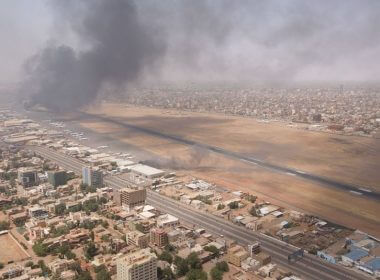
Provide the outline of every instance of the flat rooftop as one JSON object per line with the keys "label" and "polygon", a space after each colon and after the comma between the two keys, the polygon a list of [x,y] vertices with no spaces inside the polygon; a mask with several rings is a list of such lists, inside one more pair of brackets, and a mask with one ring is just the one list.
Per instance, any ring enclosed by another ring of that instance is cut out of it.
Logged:
{"label": "flat rooftop", "polygon": [[159,169],[153,168],[153,167],[141,164],[137,164],[129,167],[129,169],[138,173],[143,174],[147,176],[157,176],[162,174],[166,172],[164,171]]}

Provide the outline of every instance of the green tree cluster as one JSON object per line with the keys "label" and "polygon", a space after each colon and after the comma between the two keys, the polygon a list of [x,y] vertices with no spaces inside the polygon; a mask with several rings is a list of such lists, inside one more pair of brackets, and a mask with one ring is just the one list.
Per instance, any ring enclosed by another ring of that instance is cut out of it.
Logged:
{"label": "green tree cluster", "polygon": [[10,223],[6,221],[0,221],[0,231],[7,230],[9,229],[10,225]]}
{"label": "green tree cluster", "polygon": [[47,247],[43,244],[41,240],[38,240],[32,247],[32,248],[36,255],[40,257],[44,257],[48,255],[49,251]]}
{"label": "green tree cluster", "polygon": [[205,246],[204,249],[205,251],[209,251],[209,252],[213,253],[214,256],[218,257],[220,252],[219,251],[215,246],[211,245],[209,246]]}
{"label": "green tree cluster", "polygon": [[96,280],[111,280],[111,276],[107,269],[104,265],[102,265],[97,268],[95,268],[96,276]]}
{"label": "green tree cluster", "polygon": [[229,270],[229,268],[227,262],[224,261],[216,263],[215,267],[212,268],[210,272],[210,277],[211,275],[212,280],[222,280],[224,272],[228,272]]}
{"label": "green tree cluster", "polygon": [[89,260],[92,260],[95,255],[97,255],[98,251],[98,250],[94,243],[92,242],[90,242],[84,249],[84,253],[85,257]]}
{"label": "green tree cluster", "polygon": [[186,280],[207,280],[208,278],[207,273],[204,271],[200,269],[191,269],[186,275]]}
{"label": "green tree cluster", "polygon": [[229,209],[237,209],[239,207],[239,203],[236,201],[229,203],[229,205],[227,205],[231,208]]}
{"label": "green tree cluster", "polygon": [[173,258],[171,254],[168,251],[164,250],[161,255],[159,255],[158,259],[164,261],[165,261],[171,264],[173,262]]}
{"label": "green tree cluster", "polygon": [[171,267],[167,267],[163,269],[162,270],[159,266],[157,269],[157,276],[158,280],[172,280],[176,279],[175,275],[174,274],[170,268]]}

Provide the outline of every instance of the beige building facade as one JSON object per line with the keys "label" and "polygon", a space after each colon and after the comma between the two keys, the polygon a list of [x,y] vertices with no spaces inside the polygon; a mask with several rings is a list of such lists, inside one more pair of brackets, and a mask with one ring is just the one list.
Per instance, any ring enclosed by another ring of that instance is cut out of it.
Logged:
{"label": "beige building facade", "polygon": [[150,251],[150,249],[142,249],[140,250],[117,259],[117,280],[157,280],[157,258],[155,254]]}

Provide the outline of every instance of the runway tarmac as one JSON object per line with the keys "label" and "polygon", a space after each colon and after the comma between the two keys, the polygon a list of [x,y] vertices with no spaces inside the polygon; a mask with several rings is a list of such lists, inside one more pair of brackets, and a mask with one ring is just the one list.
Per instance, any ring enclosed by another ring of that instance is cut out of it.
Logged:
{"label": "runway tarmac", "polygon": [[162,132],[134,125],[121,120],[94,114],[82,113],[82,115],[92,119],[96,119],[107,122],[153,136],[169,140],[189,146],[197,146],[212,152],[231,158],[242,161],[249,164],[253,164],[275,172],[286,174],[290,176],[294,176],[314,182],[321,186],[329,187],[349,192],[354,195],[358,195],[375,200],[380,201],[380,193],[368,189],[363,186],[359,186],[339,181],[300,170],[274,164],[251,156],[247,156],[228,150],[219,147],[206,144],[187,139],[177,135],[162,133]]}

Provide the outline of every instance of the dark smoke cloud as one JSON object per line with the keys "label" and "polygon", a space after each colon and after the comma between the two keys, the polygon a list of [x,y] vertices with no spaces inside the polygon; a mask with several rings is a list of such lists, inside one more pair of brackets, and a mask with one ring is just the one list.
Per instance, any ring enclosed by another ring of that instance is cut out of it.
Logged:
{"label": "dark smoke cloud", "polygon": [[128,82],[136,79],[145,65],[152,65],[158,57],[163,53],[164,47],[151,31],[147,29],[141,24],[137,9],[133,1],[121,0],[70,0],[60,1],[56,0],[51,2],[54,10],[57,14],[59,24],[66,25],[78,36],[83,44],[87,46],[84,50],[77,51],[72,47],[65,45],[50,45],[28,60],[26,64],[26,71],[29,75],[26,89],[31,93],[34,103],[38,103],[57,110],[71,110],[94,101],[101,90],[106,87],[122,87]]}
{"label": "dark smoke cloud", "polygon": [[380,1],[370,0],[331,0],[327,1],[277,0],[258,1],[252,0],[233,1],[229,0],[189,0],[169,1],[143,0],[134,2],[127,0],[53,0],[51,5],[57,22],[57,32],[65,28],[77,38],[77,47],[56,44],[51,44],[28,61],[29,78],[26,89],[32,93],[35,101],[51,107],[69,110],[92,102],[101,92],[112,90],[123,90],[124,86],[141,78],[152,81],[242,81],[310,81],[314,80],[357,81],[378,80],[380,63]]}

